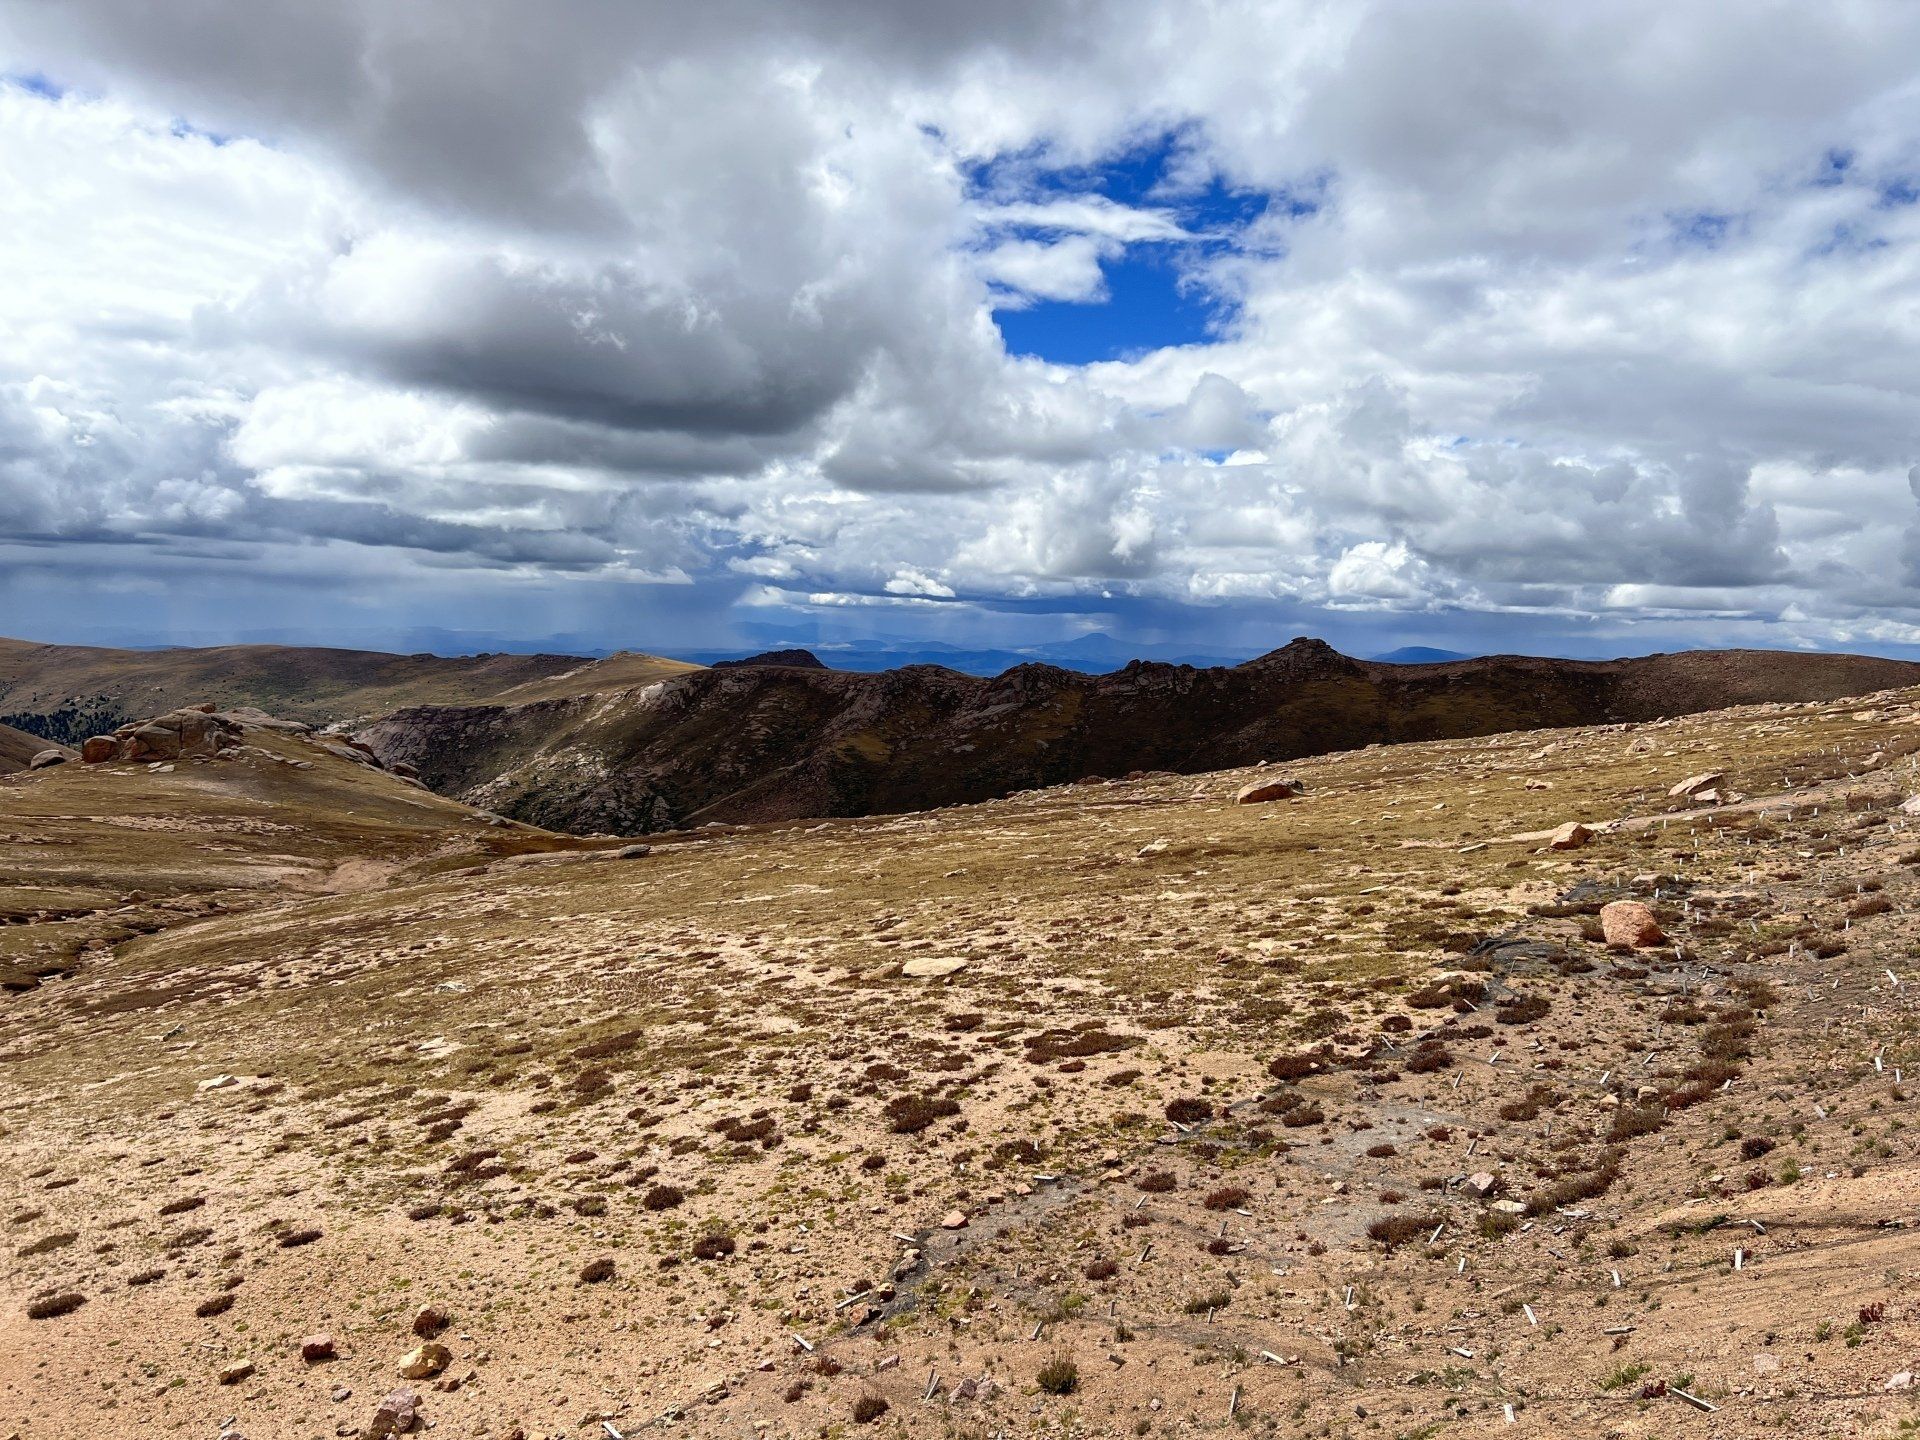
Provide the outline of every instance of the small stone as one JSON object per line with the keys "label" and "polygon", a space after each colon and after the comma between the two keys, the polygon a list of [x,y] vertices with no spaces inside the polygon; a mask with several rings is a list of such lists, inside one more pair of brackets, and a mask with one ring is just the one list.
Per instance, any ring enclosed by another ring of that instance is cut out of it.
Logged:
{"label": "small stone", "polygon": [[367,1433],[371,1440],[383,1440],[387,1437],[403,1434],[411,1428],[418,1417],[419,1396],[411,1387],[402,1386],[385,1398],[377,1408]]}
{"label": "small stone", "polygon": [[309,1364],[317,1363],[334,1359],[337,1354],[336,1343],[333,1337],[327,1334],[317,1334],[306,1337],[300,1342],[299,1351],[302,1360]]}
{"label": "small stone", "polygon": [[436,1343],[428,1343],[417,1347],[402,1357],[399,1363],[401,1377],[411,1380],[430,1379],[445,1370],[452,1360],[451,1352],[444,1346]]}
{"label": "small stone", "polygon": [[951,1230],[956,1230],[967,1228],[969,1221],[964,1212],[955,1209],[945,1213],[940,1222],[941,1227]]}
{"label": "small stone", "polygon": [[446,1329],[450,1321],[449,1316],[438,1307],[428,1305],[420,1308],[415,1314],[411,1323],[412,1333],[423,1339],[432,1339]]}
{"label": "small stone", "polygon": [[1491,1172],[1481,1171],[1469,1175],[1465,1182],[1465,1188],[1478,1198],[1485,1198],[1493,1193],[1498,1184],[1497,1177]]}
{"label": "small stone", "polygon": [[968,962],[964,958],[948,957],[917,957],[902,963],[902,975],[912,978],[941,978],[956,973],[965,968]]}
{"label": "small stone", "polygon": [[1893,1374],[1884,1384],[1882,1388],[1887,1392],[1904,1392],[1914,1387],[1914,1373],[1908,1369]]}
{"label": "small stone", "polygon": [[1590,828],[1579,822],[1568,822],[1554,831],[1548,842],[1548,849],[1556,851],[1566,851],[1581,848],[1590,843],[1594,833]]}
{"label": "small stone", "polygon": [[254,1364],[242,1362],[227,1366],[220,1370],[218,1380],[221,1385],[235,1385],[251,1377],[255,1372]]}
{"label": "small stone", "polygon": [[632,844],[622,847],[614,852],[615,858],[625,860],[644,858],[652,853],[650,844]]}

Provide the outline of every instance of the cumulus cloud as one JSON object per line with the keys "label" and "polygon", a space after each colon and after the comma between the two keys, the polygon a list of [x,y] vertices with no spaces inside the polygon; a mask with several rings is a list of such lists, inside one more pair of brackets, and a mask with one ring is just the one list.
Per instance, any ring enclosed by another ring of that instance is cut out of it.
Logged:
{"label": "cumulus cloud", "polygon": [[[954,6],[817,0],[533,5],[522,0],[156,5],[74,0],[0,11],[0,544],[0,592],[79,586],[108,552],[133,579],[195,572],[264,590],[331,573],[409,596],[461,593],[478,609],[538,589],[549,609],[685,616],[772,605],[1152,613],[1162,631],[1214,632],[1225,616],[1372,617],[1520,634],[1539,617],[1662,641],[1763,635],[1785,643],[1902,643],[1920,627],[1920,395],[1920,12],[1876,3],[1817,13],[1799,5],[1243,1],[1162,24],[1141,0]],[[1091,320],[1130,342],[1066,364],[1044,341]],[[1011,354],[995,319],[1018,313],[1043,340]],[[1209,325],[1168,331],[1173,297],[1205,307]]]}

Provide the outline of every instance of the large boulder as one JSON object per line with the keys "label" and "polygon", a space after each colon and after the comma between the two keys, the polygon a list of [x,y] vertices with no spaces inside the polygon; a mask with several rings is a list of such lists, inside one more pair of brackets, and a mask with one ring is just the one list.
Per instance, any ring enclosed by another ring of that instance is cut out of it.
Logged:
{"label": "large boulder", "polygon": [[1668,798],[1701,798],[1704,792],[1714,791],[1725,783],[1726,775],[1724,771],[1708,771],[1688,777],[1669,788]]}
{"label": "large boulder", "polygon": [[1554,831],[1548,842],[1548,848],[1557,851],[1571,850],[1583,847],[1590,842],[1594,834],[1590,828],[1577,821],[1567,823]]}
{"label": "large boulder", "polygon": [[1235,801],[1239,804],[1253,804],[1294,798],[1304,792],[1304,787],[1300,782],[1290,779],[1280,779],[1272,781],[1249,784],[1236,792]]}
{"label": "large boulder", "polygon": [[32,756],[29,762],[29,769],[36,770],[50,768],[66,763],[69,758],[68,752],[58,749],[48,749],[39,752]]}
{"label": "large boulder", "polygon": [[1645,948],[1663,943],[1665,937],[1651,908],[1641,901],[1621,900],[1602,905],[1599,916],[1606,945],[1630,948]]}
{"label": "large boulder", "polygon": [[98,735],[90,737],[84,741],[81,751],[81,758],[84,764],[96,764],[105,763],[118,758],[121,742],[115,735]]}

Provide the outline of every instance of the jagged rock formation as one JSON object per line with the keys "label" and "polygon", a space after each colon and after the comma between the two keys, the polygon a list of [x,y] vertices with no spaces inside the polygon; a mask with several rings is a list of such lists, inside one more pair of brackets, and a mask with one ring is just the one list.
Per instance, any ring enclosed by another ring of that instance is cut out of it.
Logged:
{"label": "jagged rock formation", "polygon": [[398,711],[358,732],[384,758],[412,763],[432,788],[550,828],[632,834],[711,821],[741,822],[908,811],[976,801],[1082,778],[1158,770],[1195,772],[1353,749],[1372,743],[1460,737],[1539,727],[1653,719],[1743,703],[1831,698],[1920,681],[1920,665],[1868,657],[1757,652],[1701,652],[1605,662],[1495,657],[1420,666],[1357,661],[1316,640],[1302,639],[1239,667],[1209,669],[1139,662],[1100,677],[1034,663],[985,679],[927,665],[869,674],[768,665],[708,669],[622,692],[552,698],[524,705],[422,706]]}

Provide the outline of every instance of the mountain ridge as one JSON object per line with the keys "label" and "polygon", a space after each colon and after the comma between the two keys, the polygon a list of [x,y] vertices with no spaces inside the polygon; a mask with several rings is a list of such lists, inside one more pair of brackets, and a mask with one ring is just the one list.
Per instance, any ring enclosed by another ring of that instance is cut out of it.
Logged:
{"label": "mountain ridge", "polygon": [[1611,661],[1572,661],[1501,655],[1414,666],[1358,660],[1306,636],[1239,666],[1206,669],[1141,660],[1099,677],[1032,662],[985,679],[938,666],[911,666],[876,674],[777,667],[710,668],[621,692],[560,697],[525,706],[424,706],[395,711],[359,732],[383,758],[413,764],[435,789],[548,828],[636,834],[716,821],[737,823],[924,810],[1079,780],[1156,770],[1194,773],[1401,741],[1442,739],[1557,726],[1646,720],[1758,702],[1824,700],[1920,682],[1920,665],[1865,657],[1746,651],[1694,652]]}

